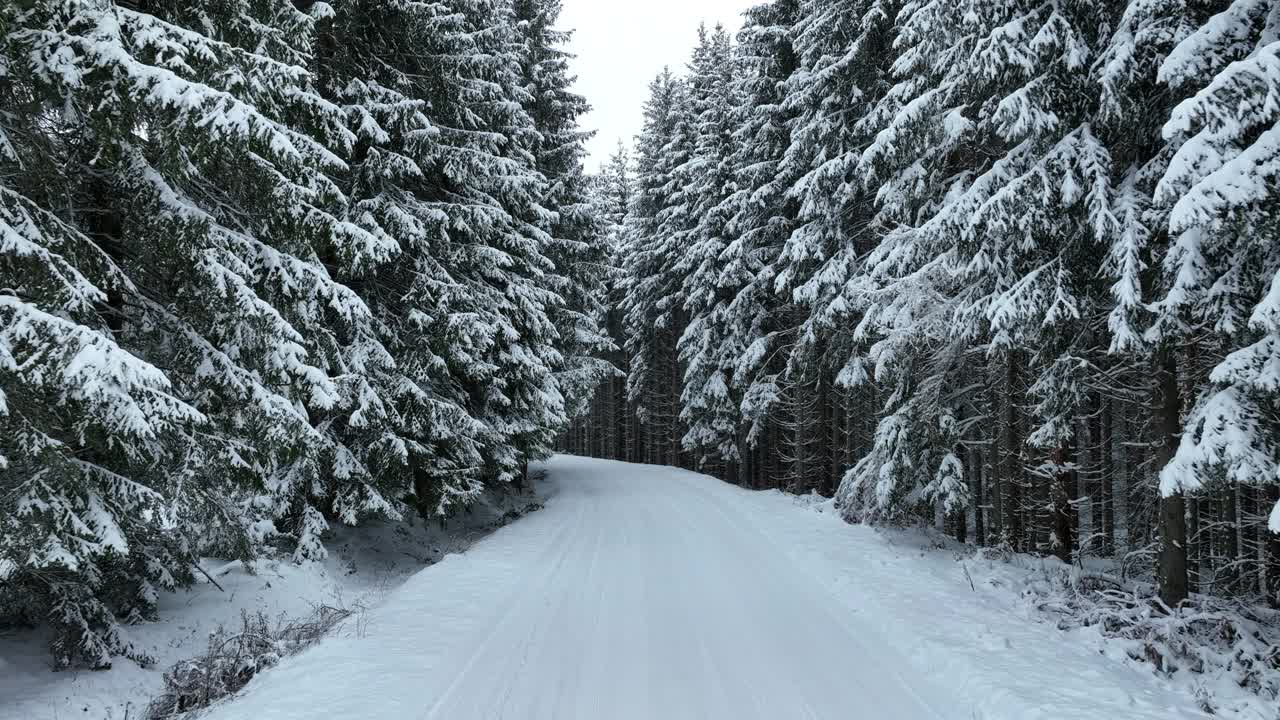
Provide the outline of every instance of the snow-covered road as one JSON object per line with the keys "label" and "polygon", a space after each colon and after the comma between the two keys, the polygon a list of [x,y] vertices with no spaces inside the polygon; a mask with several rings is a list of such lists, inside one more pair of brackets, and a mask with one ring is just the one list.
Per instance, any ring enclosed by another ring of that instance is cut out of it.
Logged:
{"label": "snow-covered road", "polygon": [[547,507],[417,575],[371,612],[358,631],[335,637],[256,679],[241,697],[215,709],[210,717],[226,720],[283,720],[290,718],[548,719],[821,719],[1170,718],[1200,717],[1189,700],[1148,673],[1113,662],[1063,637],[1051,626],[1029,620],[995,594],[971,591],[956,562],[890,543],[870,530],[847,526],[776,493],[751,493],[685,471],[562,457],[551,461]]}

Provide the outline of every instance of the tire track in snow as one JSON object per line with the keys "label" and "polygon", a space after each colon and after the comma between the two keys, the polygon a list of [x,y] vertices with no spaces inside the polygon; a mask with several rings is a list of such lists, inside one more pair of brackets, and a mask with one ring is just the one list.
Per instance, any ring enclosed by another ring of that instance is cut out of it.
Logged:
{"label": "tire track in snow", "polygon": [[[557,494],[544,509],[497,532],[465,554],[422,571],[372,611],[368,637],[332,638],[255,679],[242,698],[215,708],[205,720],[304,720],[322,710],[325,716],[428,720],[840,720],[855,716],[886,720],[1023,720],[1037,715],[1036,699],[1058,710],[1055,719],[1112,717],[1187,720],[1176,696],[1162,692],[1153,679],[1079,696],[1080,680],[1061,676],[1054,688],[1031,688],[997,673],[1026,659],[1046,663],[1045,647],[1015,648],[993,655],[975,647],[969,628],[989,624],[1030,639],[1049,635],[946,592],[925,561],[903,555],[877,538],[797,508],[788,499],[743,491],[682,470],[559,457],[548,465]],[[1070,668],[1102,670],[1103,683],[1113,681],[1104,658],[1083,659],[1075,652]],[[1135,689],[1146,696],[1146,707],[1119,709],[1115,694]],[[843,591],[832,578],[862,585]],[[1077,702],[1067,707],[1061,698],[1074,691]]]}

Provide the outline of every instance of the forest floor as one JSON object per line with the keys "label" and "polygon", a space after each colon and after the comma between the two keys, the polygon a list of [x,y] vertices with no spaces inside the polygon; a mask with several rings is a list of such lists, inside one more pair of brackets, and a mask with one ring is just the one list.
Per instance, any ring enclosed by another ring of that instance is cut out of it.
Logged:
{"label": "forest floor", "polygon": [[367,614],[358,632],[338,633],[254,679],[238,698],[216,706],[204,717],[213,720],[282,720],[313,717],[466,720],[493,718],[570,720],[808,718],[1089,719],[1164,720],[1203,717],[1187,683],[1118,657],[1087,637],[1062,632],[990,566],[976,580],[966,565],[919,533],[884,533],[845,523],[812,503],[775,492],[749,492],[691,472],[561,456],[548,463],[549,478],[539,487],[547,507],[410,577]]}
{"label": "forest floor", "polygon": [[163,673],[175,664],[205,653],[212,633],[222,627],[234,631],[241,625],[241,613],[264,613],[271,623],[306,622],[316,607],[327,606],[352,612],[351,621],[335,631],[337,636],[358,632],[369,612],[416,572],[468,547],[530,508],[537,498],[526,493],[491,493],[465,513],[444,523],[425,523],[415,516],[400,522],[370,522],[353,529],[337,525],[326,542],[327,560],[297,565],[285,557],[257,561],[248,569],[242,563],[210,559],[201,564],[218,586],[201,577],[193,588],[161,595],[158,620],[124,628],[133,642],[157,661],[148,668],[119,657],[109,671],[52,671],[46,631],[36,630],[0,635],[0,720],[139,720],[145,717],[148,704],[163,688]]}

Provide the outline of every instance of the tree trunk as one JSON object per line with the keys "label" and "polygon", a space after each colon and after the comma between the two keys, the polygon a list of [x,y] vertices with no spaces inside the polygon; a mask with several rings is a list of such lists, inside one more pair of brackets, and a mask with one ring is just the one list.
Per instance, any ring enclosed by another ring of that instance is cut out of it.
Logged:
{"label": "tree trunk", "polygon": [[[988,492],[991,509],[992,528],[990,537],[992,545],[999,545],[1005,536],[1004,527],[1003,497],[1005,493],[1004,485],[1007,481],[1000,471],[1001,466],[1000,457],[1001,439],[998,431],[993,431],[987,451],[986,471],[988,480]],[[998,398],[993,398],[991,405],[992,414],[998,413]]]}
{"label": "tree trunk", "polygon": [[1073,508],[1071,501],[1072,473],[1065,469],[1070,460],[1069,450],[1065,443],[1053,451],[1052,461],[1055,467],[1051,491],[1052,538],[1050,544],[1053,552],[1063,563],[1071,564],[1074,540],[1073,525]]}
{"label": "tree trunk", "polygon": [[[968,542],[968,529],[967,516],[968,508],[961,507],[952,513],[952,522],[955,540],[963,544]],[[957,444],[952,451],[959,457],[965,457],[966,453],[962,445]]]}
{"label": "tree trunk", "polygon": [[819,468],[818,492],[824,497],[830,498],[834,495],[836,473],[833,460],[833,450],[838,433],[837,422],[837,414],[834,410],[833,398],[834,394],[832,386],[826,377],[826,372],[819,369],[818,400],[820,404],[820,421],[817,430],[821,449],[818,454]]}
{"label": "tree trunk", "polygon": [[1270,532],[1267,526],[1270,514],[1280,500],[1280,486],[1271,485],[1266,488],[1265,495],[1268,502],[1264,505],[1262,517],[1263,521],[1261,530],[1266,536],[1266,550],[1264,556],[1265,587],[1267,601],[1271,608],[1280,609],[1280,533]]}
{"label": "tree trunk", "polygon": [[1215,542],[1218,550],[1218,555],[1230,566],[1214,574],[1215,581],[1212,590],[1216,592],[1233,592],[1236,588],[1239,575],[1234,563],[1239,559],[1239,548],[1238,535],[1240,531],[1237,510],[1237,499],[1239,488],[1233,485],[1224,491],[1220,505],[1221,509],[1219,523],[1218,537]]}
{"label": "tree trunk", "polygon": [[[1160,498],[1159,519],[1160,549],[1158,571],[1160,597],[1167,606],[1174,608],[1187,599],[1189,586],[1186,545],[1186,509],[1183,495],[1180,490]],[[1158,411],[1158,423],[1161,442],[1157,448],[1156,467],[1162,470],[1172,458],[1181,432],[1181,403],[1177,377],[1177,363],[1172,351],[1163,351],[1157,369],[1157,394],[1160,400]]]}
{"label": "tree trunk", "polygon": [[1102,462],[1100,472],[1100,502],[1102,514],[1101,530],[1103,534],[1101,555],[1110,557],[1115,553],[1115,510],[1114,479],[1115,475],[1114,418],[1114,408],[1110,398],[1104,398],[1101,409],[1101,426],[1100,447]]}
{"label": "tree trunk", "polygon": [[986,506],[983,477],[983,463],[981,451],[976,448],[970,447],[967,453],[972,495],[974,499],[974,519],[975,543],[981,547],[987,545],[985,514]]}
{"label": "tree trunk", "polygon": [[1018,360],[1015,353],[1011,352],[1007,355],[1004,406],[1003,431],[1004,461],[1001,506],[1002,504],[1004,539],[1015,552],[1025,551],[1025,534],[1022,515],[1021,446],[1018,430],[1018,416],[1015,398],[1018,386]]}
{"label": "tree trunk", "polygon": [[1187,526],[1186,533],[1187,537],[1188,593],[1200,592],[1202,541],[1199,533],[1201,508],[1202,503],[1196,499],[1185,499]]}

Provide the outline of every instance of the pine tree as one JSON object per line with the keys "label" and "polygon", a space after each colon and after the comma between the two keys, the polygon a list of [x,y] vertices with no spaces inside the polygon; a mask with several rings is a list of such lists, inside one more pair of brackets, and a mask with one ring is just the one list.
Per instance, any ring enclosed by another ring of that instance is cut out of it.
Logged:
{"label": "pine tree", "polygon": [[731,289],[721,285],[722,260],[730,241],[727,230],[731,209],[725,202],[735,189],[731,161],[734,150],[734,108],[739,105],[734,79],[737,66],[727,33],[718,26],[711,35],[701,29],[699,46],[695,49],[689,82],[697,136],[694,152],[681,172],[689,177],[685,198],[697,223],[680,242],[686,249],[674,268],[683,280],[684,307],[688,315],[687,327],[679,340],[680,357],[684,364],[681,418],[688,429],[682,441],[685,448],[696,454],[702,466],[715,468],[722,462],[736,463],[739,459],[738,437],[740,394],[730,390],[732,368],[741,349],[725,342],[723,330],[727,328]]}
{"label": "pine tree", "polygon": [[446,146],[437,123],[445,122],[452,107],[434,99],[452,92],[448,68],[426,64],[421,39],[430,38],[438,44],[427,46],[444,59],[461,52],[455,35],[463,32],[459,16],[446,7],[407,3],[358,2],[344,5],[322,24],[316,72],[326,96],[344,107],[349,125],[358,138],[348,170],[334,177],[351,199],[349,219],[397,245],[395,260],[356,274],[352,280],[375,312],[379,334],[394,362],[357,379],[380,389],[380,402],[370,402],[346,428],[365,450],[366,462],[387,484],[396,483],[398,497],[409,496],[421,512],[434,516],[450,512],[474,498],[482,489],[486,425],[479,419],[457,369],[448,362],[456,341],[468,353],[476,341],[467,331],[474,319],[465,309],[453,315],[446,299],[468,290],[454,280],[448,241],[449,214],[438,199],[452,191],[442,183]]}
{"label": "pine tree", "polygon": [[[1079,6],[1068,9],[1037,3],[1006,2],[985,4],[980,12],[964,12],[945,3],[924,3],[901,14],[897,84],[870,118],[882,126],[863,158],[869,182],[883,179],[879,200],[888,219],[917,226],[892,232],[871,259],[889,288],[887,305],[873,307],[872,317],[907,319],[903,344],[921,336],[911,331],[931,326],[946,339],[969,343],[989,338],[993,352],[1018,353],[1034,348],[1033,365],[1038,377],[1029,386],[1036,424],[1025,440],[1045,457],[1031,468],[1038,480],[1030,489],[1050,509],[1047,518],[1032,510],[1033,541],[1070,556],[1070,455],[1093,346],[1064,344],[1096,336],[1085,323],[1100,290],[1089,274],[1078,271],[1109,246],[1117,225],[1112,211],[1111,157],[1091,126],[1093,107],[1064,99],[1087,91],[1087,66],[1104,42],[1106,7]],[[880,345],[874,354],[900,361],[914,356],[910,348]],[[1003,155],[988,164],[980,161],[990,147],[1002,148]],[[921,372],[909,367],[899,378],[916,380]],[[920,302],[936,292],[946,299]],[[891,323],[882,331],[894,338]]]}
{"label": "pine tree", "polygon": [[604,252],[582,169],[581,99],[569,93],[563,35],[553,29],[559,4],[461,0],[443,3],[285,0],[152,3],[36,1],[0,7],[0,487],[4,622],[47,620],[54,628],[57,661],[104,667],[119,653],[143,660],[116,623],[152,615],[159,591],[189,583],[202,554],[249,560],[273,543],[290,549],[298,562],[324,557],[322,538],[332,520],[353,524],[373,514],[397,519],[408,499],[429,515],[446,514],[474,499],[487,482],[516,480],[529,459],[543,457],[566,419],[565,390],[580,407],[605,371],[608,342],[598,328]]}
{"label": "pine tree", "polygon": [[454,355],[446,361],[458,372],[476,418],[485,423],[485,475],[502,483],[519,479],[528,460],[545,456],[565,419],[565,401],[553,373],[562,361],[558,333],[551,319],[563,304],[548,276],[556,270],[544,253],[550,244],[550,212],[540,204],[547,180],[536,170],[537,129],[523,107],[529,96],[520,86],[520,64],[523,48],[509,7],[491,0],[470,0],[456,3],[460,25],[441,40],[452,57],[442,94],[431,98],[441,114],[436,121],[442,139],[441,168],[445,183],[438,207],[448,216],[446,255],[451,277],[467,291],[456,295],[446,288],[441,299],[453,315],[448,331],[462,330],[462,342],[451,341],[444,350]]}
{"label": "pine tree", "polygon": [[812,0],[801,5],[803,11],[794,28],[793,43],[801,69],[788,80],[786,102],[796,115],[781,173],[792,180],[787,196],[797,205],[797,220],[783,247],[777,264],[775,288],[791,304],[783,332],[791,349],[779,384],[785,405],[796,410],[789,435],[792,484],[803,490],[830,485],[832,444],[823,417],[833,404],[830,378],[849,358],[861,352],[850,334],[836,330],[857,324],[862,298],[850,285],[860,274],[861,257],[877,243],[870,224],[872,195],[857,182],[855,173],[861,153],[869,139],[862,120],[885,88],[896,5],[882,0]]}
{"label": "pine tree", "polygon": [[[5,472],[15,489],[10,523],[48,552],[22,553],[17,585],[43,599],[59,632],[54,654],[65,664],[81,658],[98,667],[126,648],[112,615],[147,615],[154,606],[156,590],[189,581],[195,554],[213,547],[246,558],[253,544],[278,531],[272,521],[298,522],[294,535],[304,549],[319,529],[311,499],[345,497],[344,449],[327,429],[324,417],[342,412],[347,398],[334,375],[345,346],[371,337],[369,309],[347,288],[335,282],[317,257],[329,251],[354,263],[377,262],[389,253],[385,242],[342,220],[346,199],[324,174],[340,168],[352,141],[339,109],[311,91],[306,71],[314,20],[286,3],[169,4],[159,16],[104,2],[39,3],[21,11],[5,9],[6,85],[29,114],[55,123],[27,135],[36,154],[63,167],[52,178],[23,214],[41,218],[39,234],[83,258],[82,278],[97,277],[103,294],[59,332],[70,343],[47,355],[30,333],[37,316],[9,314],[25,327],[19,349],[5,351],[14,372],[25,372],[17,357],[45,357],[83,374],[69,385],[103,409],[145,389],[151,410],[114,411],[79,429],[58,415],[80,409],[52,404],[42,418],[23,412],[24,434],[47,447],[38,463]],[[42,391],[31,376],[6,390],[9,407],[27,407]],[[52,452],[77,457],[51,480]],[[74,346],[98,348],[99,356],[66,353]],[[118,379],[106,386],[94,378],[100,370]],[[112,400],[114,387],[135,388]]]}
{"label": "pine tree", "polygon": [[[1174,108],[1163,133],[1178,147],[1154,193],[1156,202],[1168,210],[1171,244],[1162,264],[1165,292],[1155,305],[1158,318],[1151,334],[1157,338],[1177,337],[1188,328],[1203,328],[1220,341],[1228,353],[1210,375],[1211,384],[1195,402],[1175,456],[1161,474],[1161,492],[1167,499],[1208,488],[1221,481],[1240,485],[1275,486],[1280,479],[1280,310],[1280,257],[1275,208],[1280,167],[1280,134],[1276,124],[1280,111],[1280,53],[1276,41],[1280,4],[1263,0],[1237,0],[1213,4],[1216,11],[1176,46],[1160,68],[1160,80],[1176,90],[1187,90],[1190,97]],[[1280,508],[1271,511],[1270,531],[1280,533]],[[1182,600],[1176,592],[1165,602]]]}
{"label": "pine tree", "polygon": [[563,365],[556,373],[557,381],[569,404],[566,411],[571,418],[585,412],[598,385],[615,371],[604,358],[613,345],[600,325],[604,320],[604,267],[608,250],[588,196],[588,179],[583,168],[584,143],[592,134],[579,129],[579,118],[590,109],[585,100],[568,89],[574,80],[567,68],[572,56],[564,50],[571,33],[554,29],[562,8],[561,0],[517,0],[514,15],[523,38],[522,78],[526,96],[525,108],[539,136],[533,149],[537,169],[548,183],[542,204],[557,213],[549,228],[551,240],[545,252],[557,269],[546,276],[548,286],[564,300],[553,320],[558,328]]}
{"label": "pine tree", "polygon": [[610,425],[611,443],[607,445],[606,456],[615,459],[636,459],[638,451],[635,412],[627,400],[626,380],[630,373],[629,361],[624,348],[625,340],[623,307],[626,286],[625,261],[627,251],[626,230],[634,197],[632,161],[627,147],[619,140],[618,147],[598,177],[597,213],[604,225],[602,236],[607,245],[606,300],[605,326],[614,349],[608,356],[611,364],[622,373],[608,379],[604,401],[606,422]]}
{"label": "pine tree", "polygon": [[646,459],[669,462],[673,460],[676,432],[672,398],[675,357],[676,321],[673,311],[681,307],[680,277],[674,271],[680,248],[672,235],[672,209],[678,207],[675,197],[681,185],[675,173],[693,151],[687,107],[687,88],[666,69],[650,86],[650,96],[645,109],[645,124],[637,148],[636,194],[626,230],[624,326],[627,334],[626,349],[629,356],[628,397],[644,430]]}
{"label": "pine tree", "polygon": [[[1174,148],[1160,137],[1160,125],[1169,112],[1171,96],[1157,81],[1157,68],[1195,23],[1184,3],[1133,3],[1128,4],[1094,70],[1101,97],[1096,125],[1111,153],[1116,181],[1112,202],[1116,226],[1105,270],[1111,281],[1112,307],[1108,321],[1111,355],[1152,367],[1158,382],[1149,392],[1160,409],[1158,462],[1163,465],[1172,454],[1172,444],[1181,430],[1181,394],[1173,351],[1191,337],[1176,340],[1162,329],[1142,330],[1150,322],[1146,292],[1155,282],[1149,270],[1167,250],[1168,209],[1153,202],[1154,186],[1167,167]],[[1172,606],[1186,595],[1186,535],[1182,498],[1163,500],[1160,512],[1161,556],[1158,571],[1163,597]]]}
{"label": "pine tree", "polygon": [[799,205],[788,193],[795,180],[796,167],[788,166],[789,174],[783,173],[783,161],[791,142],[791,129],[798,110],[787,103],[787,84],[800,67],[792,42],[793,29],[800,16],[800,2],[786,0],[758,6],[746,12],[739,48],[738,79],[733,92],[739,104],[734,116],[734,151],[729,161],[733,174],[733,190],[723,202],[721,212],[728,216],[726,231],[729,242],[720,255],[722,269],[717,283],[729,300],[718,331],[725,351],[725,375],[745,421],[737,442],[745,482],[752,483],[759,469],[752,464],[752,446],[762,443],[779,395],[778,378],[786,359],[781,349],[789,319],[789,304],[773,289],[778,259],[795,223]]}

